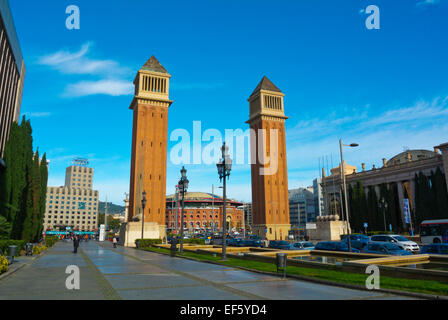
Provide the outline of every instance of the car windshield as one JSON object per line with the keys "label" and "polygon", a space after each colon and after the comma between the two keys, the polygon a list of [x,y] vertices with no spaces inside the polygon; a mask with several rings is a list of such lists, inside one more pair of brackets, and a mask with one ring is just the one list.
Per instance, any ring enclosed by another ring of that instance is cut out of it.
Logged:
{"label": "car windshield", "polygon": [[314,247],[314,244],[311,242],[305,242],[304,244],[303,242],[303,247]]}
{"label": "car windshield", "polygon": [[398,235],[399,236],[393,236],[392,238],[396,239],[398,241],[409,241],[409,240],[403,237]]}

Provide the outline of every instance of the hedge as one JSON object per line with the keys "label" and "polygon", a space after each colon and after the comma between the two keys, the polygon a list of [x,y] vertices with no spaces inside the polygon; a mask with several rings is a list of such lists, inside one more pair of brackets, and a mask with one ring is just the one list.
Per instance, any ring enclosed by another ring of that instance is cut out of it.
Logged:
{"label": "hedge", "polygon": [[195,238],[191,238],[193,239],[184,239],[183,243],[195,244],[204,245],[205,245],[205,239]]}
{"label": "hedge", "polygon": [[47,247],[51,247],[59,240],[57,236],[46,236],[45,241],[46,248]]}
{"label": "hedge", "polygon": [[162,242],[162,240],[160,239],[137,239],[136,238],[135,243],[138,248],[150,247],[154,245],[155,244],[161,244]]}
{"label": "hedge", "polygon": [[0,240],[0,248],[1,252],[5,255],[7,255],[9,250],[9,246],[14,245],[16,245],[18,248],[16,257],[20,255],[20,251],[24,249],[26,242],[25,240]]}

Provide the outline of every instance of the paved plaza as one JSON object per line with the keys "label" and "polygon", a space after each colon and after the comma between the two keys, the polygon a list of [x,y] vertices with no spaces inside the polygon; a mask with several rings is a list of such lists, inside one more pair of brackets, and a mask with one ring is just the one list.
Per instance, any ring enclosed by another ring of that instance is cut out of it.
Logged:
{"label": "paved plaza", "polygon": [[[377,292],[361,291],[294,280],[283,280],[279,277],[265,275],[228,267],[205,263],[128,248],[119,247],[114,249],[109,242],[101,243],[91,241],[81,243],[77,254],[72,253],[73,247],[71,242],[59,242],[43,255],[31,261],[11,275],[0,280],[0,300],[11,299],[134,299],[161,300],[167,299],[184,300],[240,300],[279,299],[283,300],[332,299],[406,299],[402,297]],[[69,290],[65,288],[66,279],[69,275],[64,272],[69,265],[77,265],[80,271],[80,290]]]}

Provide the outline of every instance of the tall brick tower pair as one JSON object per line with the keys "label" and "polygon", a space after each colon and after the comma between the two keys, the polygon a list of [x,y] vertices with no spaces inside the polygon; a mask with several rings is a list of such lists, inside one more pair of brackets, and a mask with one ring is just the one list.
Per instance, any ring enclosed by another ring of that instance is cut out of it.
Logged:
{"label": "tall brick tower pair", "polygon": [[[135,95],[130,107],[133,111],[133,125],[131,171],[128,224],[127,223],[124,237],[119,239],[128,245],[133,245],[134,240],[141,237],[140,229],[143,216],[142,193],[146,191],[147,203],[144,214],[145,238],[161,238],[166,235],[165,210],[168,109],[172,102],[169,98],[169,83],[170,75],[153,55],[138,72],[134,81]],[[290,229],[285,134],[285,120],[283,98],[284,94],[265,76],[248,99],[250,104],[250,117],[247,122],[254,131],[256,139],[251,170],[252,176],[252,206],[254,230],[257,234],[266,239],[285,239]]]}
{"label": "tall brick tower pair", "polygon": [[284,95],[267,77],[263,78],[249,98],[250,114],[248,123],[255,134],[255,145],[251,149],[251,155],[252,199],[253,231],[264,239],[273,240],[283,240],[287,238],[290,228],[289,203],[285,132],[285,120],[289,117],[285,117],[283,99]]}

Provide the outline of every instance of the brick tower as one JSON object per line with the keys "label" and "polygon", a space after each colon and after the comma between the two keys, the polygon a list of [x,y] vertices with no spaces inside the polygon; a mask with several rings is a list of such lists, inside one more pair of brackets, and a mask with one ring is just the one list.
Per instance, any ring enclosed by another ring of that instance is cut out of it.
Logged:
{"label": "brick tower", "polygon": [[255,233],[265,239],[272,240],[286,239],[290,228],[286,149],[285,136],[285,122],[287,118],[284,114],[283,94],[266,76],[261,81],[248,99],[250,108],[250,116],[247,122],[256,139],[251,141],[252,145],[251,150],[252,202],[253,228]]}
{"label": "brick tower", "polygon": [[[134,80],[135,90],[135,95],[130,107],[133,113],[132,155],[131,162],[130,191],[128,221],[132,221],[137,217],[141,222],[142,214],[142,192],[146,191],[147,205],[146,203],[144,221],[152,224],[151,231],[156,232],[154,223],[157,223],[159,231],[159,239],[165,235],[166,172],[167,152],[168,109],[173,101],[169,100],[169,83],[170,75],[153,55],[138,72]],[[156,237],[156,233],[148,233],[144,232],[146,238]]]}

